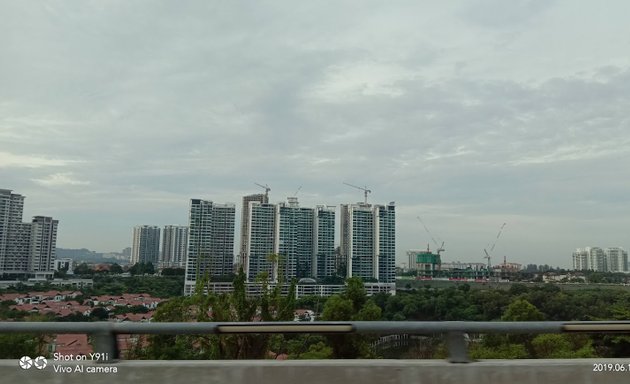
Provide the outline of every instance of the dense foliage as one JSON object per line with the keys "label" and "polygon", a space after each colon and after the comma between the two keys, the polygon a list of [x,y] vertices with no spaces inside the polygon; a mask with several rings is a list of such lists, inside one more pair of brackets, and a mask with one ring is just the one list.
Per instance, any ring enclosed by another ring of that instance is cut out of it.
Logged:
{"label": "dense foliage", "polygon": [[[250,297],[246,296],[245,275],[242,269],[234,279],[234,290],[231,294],[218,295],[202,293],[208,279],[200,279],[195,294],[189,297],[174,298],[160,305],[152,321],[163,322],[214,321],[218,322],[249,321],[292,321],[295,304],[295,282],[291,286],[288,295],[281,295],[280,285],[270,289],[263,278],[263,294],[259,297]],[[166,359],[258,359],[267,357],[270,350],[271,335],[250,335],[236,334],[234,335],[206,335],[202,336],[190,335],[158,335],[150,337],[145,348],[140,344],[133,352],[134,358]]]}
{"label": "dense foliage", "polygon": [[141,293],[148,294],[154,297],[169,298],[183,295],[184,275],[154,276],[141,276],[119,277],[108,275],[94,276],[94,288],[84,290],[84,295],[119,295],[123,293]]}
{"label": "dense foliage", "polygon": [[[105,274],[94,276],[95,288],[84,291],[84,297],[97,294],[148,293],[154,296],[172,298],[160,305],[154,316],[154,321],[293,321],[295,308],[309,309],[318,314],[318,320],[339,321],[363,321],[378,320],[401,321],[567,321],[630,320],[630,292],[623,289],[585,287],[574,290],[562,290],[557,285],[512,284],[508,290],[486,285],[478,290],[465,283],[446,288],[425,287],[398,291],[397,295],[380,294],[368,297],[360,279],[347,279],[345,293],[327,298],[311,296],[294,299],[293,288],[288,296],[280,295],[280,287],[264,289],[261,297],[248,297],[245,293],[245,276],[241,273],[234,278],[234,292],[226,295],[202,294],[202,282],[192,297],[182,297],[183,276],[177,272],[166,276],[142,276],[124,277]],[[378,356],[436,358],[445,357],[445,349],[441,335],[425,335],[417,338],[405,348],[396,351],[379,348],[375,336],[359,335],[271,335],[175,336],[161,335],[146,338],[134,347],[129,357],[157,359],[226,359],[269,358],[283,353],[289,358],[369,358]],[[469,349],[473,358],[561,358],[584,357],[630,357],[630,336],[615,334],[485,335],[471,334]],[[0,318],[15,321],[33,320],[33,315],[11,309],[12,301],[0,302]],[[107,312],[96,308],[89,317],[77,314],[57,321],[92,321],[107,318]],[[28,340],[30,335],[0,335],[0,346]],[[21,343],[32,349],[42,343]],[[40,316],[39,321],[55,320]],[[138,307],[135,312],[146,311]]]}
{"label": "dense foliage", "polygon": [[[426,287],[415,290],[399,292],[396,296],[378,295],[373,298],[382,311],[384,319],[402,321],[407,320],[430,321],[454,320],[473,321],[571,321],[626,320],[630,319],[630,292],[620,289],[587,289],[564,291],[552,284],[531,287],[524,284],[513,284],[509,290],[495,289],[470,289],[469,284],[462,284],[456,287],[441,289]],[[622,335],[582,335],[564,334],[562,335],[519,335],[513,336],[471,335],[471,356],[479,358],[625,357],[630,356],[630,337]]]}

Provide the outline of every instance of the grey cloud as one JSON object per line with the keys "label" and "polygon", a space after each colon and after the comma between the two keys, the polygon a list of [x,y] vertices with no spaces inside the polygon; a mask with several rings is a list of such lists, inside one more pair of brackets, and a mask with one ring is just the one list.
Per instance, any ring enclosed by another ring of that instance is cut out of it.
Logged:
{"label": "grey cloud", "polygon": [[[503,247],[510,256],[525,262],[531,255],[522,248],[530,238],[550,247],[539,263],[551,257],[566,266],[569,252],[600,217],[609,218],[620,226],[607,229],[622,238],[620,214],[627,212],[628,171],[616,165],[628,162],[629,121],[626,115],[630,85],[629,63],[611,62],[606,55],[594,57],[575,72],[573,55],[551,64],[506,54],[500,42],[509,39],[524,57],[553,51],[546,45],[532,47],[522,42],[533,35],[532,24],[549,17],[541,33],[558,31],[557,18],[570,6],[562,2],[475,3],[434,5],[333,2],[322,4],[185,2],[130,2],[56,3],[38,7],[13,3],[1,5],[0,42],[11,59],[0,61],[0,155],[42,166],[17,169],[0,165],[1,187],[23,192],[31,209],[52,209],[61,218],[60,245],[86,246],[104,250],[127,246],[130,227],[140,223],[184,223],[189,197],[238,202],[241,195],[258,191],[253,182],[270,183],[274,202],[304,186],[299,196],[304,205],[362,200],[362,194],[343,185],[343,181],[372,187],[371,202],[398,202],[399,256],[408,248],[418,248],[414,217],[428,210],[428,220],[449,239],[449,257],[464,259],[495,233],[502,221],[512,220]],[[109,240],[96,240],[80,223],[94,214],[112,234]],[[557,243],[542,230],[564,225],[566,229]],[[599,229],[592,231],[593,241],[615,238]]]}
{"label": "grey cloud", "polygon": [[529,21],[538,16],[554,5],[555,1],[539,0],[516,0],[507,2],[499,0],[479,0],[471,2],[467,2],[467,9],[461,14],[467,19],[484,27],[507,28],[511,29],[516,28],[521,24]]}

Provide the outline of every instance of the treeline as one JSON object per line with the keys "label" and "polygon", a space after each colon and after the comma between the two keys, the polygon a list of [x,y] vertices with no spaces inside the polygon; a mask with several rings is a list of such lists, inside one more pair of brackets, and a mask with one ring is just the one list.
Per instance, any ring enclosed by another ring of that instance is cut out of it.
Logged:
{"label": "treeline", "polygon": [[[545,266],[538,266],[539,270],[534,270],[526,269],[518,271],[509,271],[493,272],[492,277],[504,279],[514,282],[527,282],[542,283],[545,281],[544,276],[553,277],[563,276],[554,281],[558,283],[597,284],[630,284],[630,275],[622,272],[577,271],[549,267]],[[449,271],[436,271],[434,278],[443,278],[456,277]],[[413,277],[418,276],[418,271],[413,270],[397,273],[398,276],[409,277]],[[471,270],[461,270],[457,273],[464,276],[468,273],[472,273]]]}
{"label": "treeline", "polygon": [[84,296],[103,295],[121,295],[124,293],[141,293],[148,294],[153,297],[166,298],[170,298],[183,295],[184,275],[152,276],[135,276],[123,278],[105,275],[94,276],[94,284],[93,288],[87,288],[82,290]]}
{"label": "treeline", "polygon": [[[345,293],[325,298],[312,296],[295,299],[295,282],[288,295],[281,295],[279,287],[265,289],[261,297],[247,297],[244,273],[239,273],[234,279],[234,291],[229,294],[203,294],[203,280],[199,285],[195,294],[189,297],[181,297],[182,276],[164,277],[160,278],[143,276],[121,279],[110,276],[101,276],[93,291],[85,295],[106,292],[151,292],[156,297],[161,289],[166,297],[177,291],[170,300],[160,304],[153,317],[153,322],[186,322],[293,321],[296,309],[308,308],[319,314],[317,321],[560,321],[630,320],[630,293],[620,289],[589,289],[565,291],[554,285],[513,284],[509,289],[473,289],[467,284],[441,289],[426,286],[415,290],[400,291],[395,295],[380,294],[368,297],[361,280],[357,278],[347,279]],[[142,337],[126,354],[127,358],[142,359],[249,359],[272,358],[283,355],[290,359],[325,358],[375,358],[384,356],[382,350],[374,347],[379,335],[263,335],[237,334],[233,335],[159,335]],[[630,336],[621,334],[485,335],[480,334],[469,334],[469,350],[472,358],[517,358],[630,357]],[[442,335],[423,335],[406,348],[395,351],[387,351],[387,357],[400,358],[444,358],[447,354]],[[15,342],[0,334],[0,347]],[[0,312],[10,313],[10,302],[0,304]],[[14,320],[32,319],[31,314]],[[42,321],[52,320],[40,317]]]}
{"label": "treeline", "polygon": [[[141,293],[160,298],[169,298],[183,295],[184,276],[179,274],[158,276],[140,276],[122,277],[105,274],[99,274],[92,277],[94,282],[93,287],[79,289],[83,296],[106,295],[121,295],[124,293]],[[0,290],[0,293],[15,293],[44,292],[54,290],[72,290],[72,288],[56,286],[48,283],[38,283],[31,286],[20,283],[8,289]]]}
{"label": "treeline", "polygon": [[[575,321],[626,320],[630,319],[630,293],[620,289],[587,289],[571,291],[563,291],[558,286],[550,284],[530,287],[524,284],[513,284],[509,290],[494,289],[474,290],[466,283],[455,287],[439,289],[427,287],[415,290],[399,292],[396,296],[376,295],[373,299],[382,311],[384,320],[403,321]],[[532,358],[583,357],[630,357],[630,336],[612,334],[606,335],[600,334],[588,335],[556,334],[554,335],[525,335],[511,336],[471,335],[471,356],[478,358]],[[439,355],[439,349],[434,354]]]}
{"label": "treeline", "polygon": [[409,291],[400,291],[394,296],[383,294],[375,295],[374,300],[383,311],[383,319],[400,321],[405,320],[432,321],[450,320],[471,321],[499,321],[509,305],[518,299],[522,299],[534,305],[543,315],[543,320],[554,321],[625,320],[630,319],[630,293],[621,289],[585,289],[569,291],[561,290],[558,286],[551,284],[530,287],[524,284],[513,284],[508,290],[496,289],[471,289],[470,285],[465,283],[458,286],[441,289],[426,287]]}
{"label": "treeline", "polygon": [[[293,320],[293,311],[297,308],[309,308],[321,314],[318,320],[339,321],[364,321],[379,320],[402,321],[561,321],[584,320],[626,320],[630,318],[630,294],[620,290],[600,289],[566,292],[553,285],[531,287],[517,283],[508,290],[473,290],[466,284],[445,289],[424,288],[400,293],[394,296],[383,294],[367,297],[361,279],[348,279],[345,293],[328,298],[306,297],[299,300],[281,296],[277,290],[271,290],[260,298],[249,298],[245,296],[244,277],[237,276],[234,293],[227,295],[194,295],[188,298],[173,299],[158,308],[154,321],[284,321]],[[283,354],[290,358],[374,358],[380,356],[380,352],[371,346],[378,336],[356,335],[335,335],[323,336],[301,335],[236,335],[232,336],[210,336],[200,339],[194,336],[156,336],[144,341],[148,347],[135,349],[133,356],[137,358],[157,359],[164,358],[209,358],[216,359],[267,358]],[[630,353],[630,337],[623,335],[585,335],[552,334],[548,335],[470,335],[470,352],[473,358],[528,358],[627,357]],[[423,335],[421,353],[414,353],[414,347],[389,357],[410,357],[441,358],[447,356],[441,335]]]}
{"label": "treeline", "polygon": [[[150,262],[140,262],[128,267],[124,268],[117,263],[103,264],[97,267],[96,268],[85,263],[80,264],[74,268],[73,272],[75,276],[90,277],[97,275],[118,275],[127,272],[131,275],[152,275],[156,273],[155,266]],[[184,275],[185,270],[182,268],[163,268],[161,274],[166,276],[179,275]],[[66,277],[67,269],[62,269],[59,273],[62,277]]]}
{"label": "treeline", "polygon": [[[153,322],[188,322],[192,321],[235,322],[266,321],[294,321],[295,309],[299,306],[311,306],[322,311],[320,319],[331,321],[369,321],[382,319],[381,309],[366,294],[362,281],[357,278],[347,279],[347,288],[343,294],[333,296],[324,301],[319,298],[306,298],[299,301],[295,299],[295,281],[291,286],[287,295],[281,295],[281,287],[267,288],[266,279],[262,278],[263,286],[263,294],[258,297],[250,297],[246,295],[245,275],[242,271],[234,278],[234,291],[228,295],[203,294],[203,282],[199,283],[196,293],[190,297],[174,298],[160,305],[153,317]],[[233,335],[207,335],[203,336],[183,335],[158,335],[141,338],[129,352],[127,358],[142,359],[255,359],[274,358],[280,355],[284,355],[289,358],[338,358],[377,357],[369,344],[375,338],[358,335],[334,335],[326,336],[294,335],[237,334]]]}

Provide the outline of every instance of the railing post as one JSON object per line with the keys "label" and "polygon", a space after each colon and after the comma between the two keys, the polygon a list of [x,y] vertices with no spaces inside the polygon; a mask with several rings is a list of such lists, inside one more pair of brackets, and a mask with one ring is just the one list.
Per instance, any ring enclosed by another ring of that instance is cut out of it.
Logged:
{"label": "railing post", "polygon": [[119,358],[118,354],[119,354],[117,342],[117,335],[113,332],[109,330],[103,330],[92,334],[94,345],[95,354],[96,353],[100,354],[96,362],[101,363],[109,363],[113,362]]}
{"label": "railing post", "polygon": [[447,333],[447,344],[449,355],[448,362],[455,363],[470,363],[471,361],[468,356],[467,347],[466,341],[463,332],[456,331],[452,331]]}

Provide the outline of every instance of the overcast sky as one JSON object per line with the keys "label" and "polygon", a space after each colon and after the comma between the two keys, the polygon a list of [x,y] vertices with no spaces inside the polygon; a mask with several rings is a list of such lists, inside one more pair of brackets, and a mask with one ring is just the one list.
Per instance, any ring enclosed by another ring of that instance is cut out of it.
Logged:
{"label": "overcast sky", "polygon": [[130,245],[133,225],[186,224],[190,197],[237,203],[237,227],[242,195],[263,191],[253,183],[269,184],[272,203],[280,201],[297,191],[302,207],[362,201],[362,192],[341,184],[345,182],[371,187],[370,203],[397,202],[397,252],[399,264],[409,248],[423,248],[431,240],[416,217],[420,215],[434,235],[445,241],[444,261],[483,261],[483,249],[493,242],[502,223],[507,224],[494,252],[495,260],[568,266],[576,246],[630,246],[630,1],[530,1],[526,0],[398,1],[63,1],[45,2],[0,0],[0,187],[25,195],[25,221],[34,215],[50,215],[60,220],[57,246],[100,251],[118,251]]}

